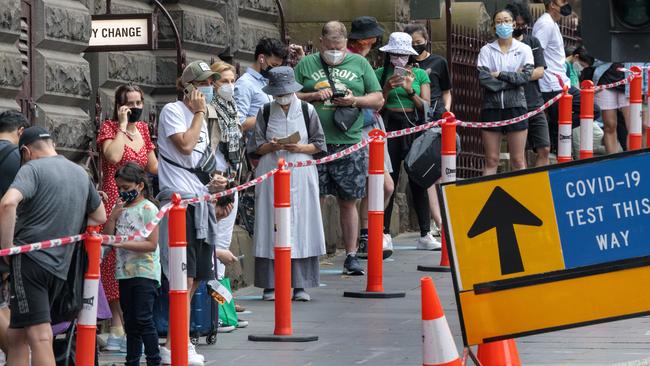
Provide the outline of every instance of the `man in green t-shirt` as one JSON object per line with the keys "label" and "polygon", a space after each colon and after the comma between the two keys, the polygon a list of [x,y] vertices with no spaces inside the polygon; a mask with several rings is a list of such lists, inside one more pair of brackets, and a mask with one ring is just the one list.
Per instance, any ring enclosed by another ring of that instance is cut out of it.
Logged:
{"label": "man in green t-shirt", "polygon": [[[320,41],[320,52],[304,57],[295,68],[296,81],[303,85],[303,91],[297,95],[300,99],[313,103],[319,116],[325,134],[328,153],[335,153],[361,141],[364,113],[360,113],[355,123],[346,131],[339,129],[334,122],[334,113],[337,107],[351,107],[379,109],[383,106],[382,90],[370,65],[366,59],[359,55],[347,52],[347,32],[344,25],[337,21],[330,21],[323,26]],[[347,256],[344,266],[344,273],[352,275],[364,275],[363,269],[356,258],[357,238],[359,227],[356,201],[365,196],[367,162],[367,150],[365,149],[335,161],[318,166],[320,191],[321,197],[330,194],[337,197],[340,210],[340,219]],[[330,76],[337,92],[346,93],[344,97],[332,98],[333,94],[323,62],[327,65]]]}

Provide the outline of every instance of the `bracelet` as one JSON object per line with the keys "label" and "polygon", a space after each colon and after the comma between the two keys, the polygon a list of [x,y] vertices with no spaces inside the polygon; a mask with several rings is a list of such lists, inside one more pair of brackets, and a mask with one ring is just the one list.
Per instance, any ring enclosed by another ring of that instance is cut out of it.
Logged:
{"label": "bracelet", "polygon": [[407,93],[407,95],[410,99],[410,97],[413,97],[416,93],[414,89],[411,91],[413,92]]}
{"label": "bracelet", "polygon": [[357,97],[352,97],[354,98],[353,101],[353,102],[351,106],[356,108],[357,106]]}
{"label": "bracelet", "polygon": [[195,115],[199,113],[201,113],[205,114],[205,111],[196,111],[198,112],[194,112],[194,116]]}

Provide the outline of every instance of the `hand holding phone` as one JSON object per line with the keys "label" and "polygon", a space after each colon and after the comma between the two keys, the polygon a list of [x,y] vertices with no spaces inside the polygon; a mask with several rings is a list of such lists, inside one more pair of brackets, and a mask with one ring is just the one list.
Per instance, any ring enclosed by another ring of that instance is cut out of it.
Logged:
{"label": "hand holding phone", "polygon": [[402,76],[402,77],[408,74],[408,70],[405,68],[397,66],[395,66],[394,69],[394,75]]}

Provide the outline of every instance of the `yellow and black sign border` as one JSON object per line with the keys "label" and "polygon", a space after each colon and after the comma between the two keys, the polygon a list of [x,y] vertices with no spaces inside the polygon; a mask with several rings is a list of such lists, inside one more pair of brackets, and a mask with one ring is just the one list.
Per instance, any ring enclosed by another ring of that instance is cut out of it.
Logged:
{"label": "yellow and black sign border", "polygon": [[[481,342],[469,342],[461,299],[461,292],[471,292],[477,294],[485,294],[531,286],[541,285],[616,272],[631,270],[641,270],[646,267],[650,275],[650,256],[640,257],[569,269],[496,281],[482,283],[474,285],[471,291],[461,291],[458,280],[455,253],[452,240],[446,240],[446,247],[449,258],[456,302],[463,341],[465,347],[481,343],[539,334],[626,319],[642,316],[650,315],[650,302],[647,310],[616,316],[612,316],[581,322],[566,324],[559,326],[550,326],[523,332],[513,332],[494,337],[483,338]],[[441,208],[441,213],[445,238],[453,238],[449,230],[448,219],[448,209],[443,190],[447,186],[461,186],[526,175],[577,166],[624,158],[637,155],[650,154],[650,148],[629,151],[582,160],[578,160],[561,164],[538,167],[523,170],[448,182],[437,185],[436,190]]]}

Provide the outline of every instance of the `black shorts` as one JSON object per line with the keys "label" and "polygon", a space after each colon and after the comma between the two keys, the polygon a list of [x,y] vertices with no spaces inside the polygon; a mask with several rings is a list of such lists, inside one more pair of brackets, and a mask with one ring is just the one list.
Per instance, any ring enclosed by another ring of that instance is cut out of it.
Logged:
{"label": "black shorts", "polygon": [[534,150],[545,147],[550,147],[549,128],[545,113],[541,112],[533,116],[528,119],[528,143],[530,148]]}
{"label": "black shorts", "polygon": [[197,239],[195,220],[195,210],[193,206],[189,205],[186,211],[186,229],[187,251],[187,277],[199,280],[210,280],[215,278],[213,266],[213,257],[214,247],[210,245],[205,239]]}
{"label": "black shorts", "polygon": [[[511,119],[527,113],[527,109],[522,107],[513,107],[515,108],[497,109],[482,109],[480,119],[483,122],[491,122]],[[528,119],[517,123],[499,127],[482,128],[486,131],[505,133],[522,131],[528,129]]]}
{"label": "black shorts", "polygon": [[64,284],[63,280],[56,277],[26,255],[21,254],[12,257],[11,265],[12,269],[11,276],[11,289],[10,308],[11,312],[10,319],[10,328],[19,328],[51,322],[50,309],[50,305],[57,294],[61,291]]}

